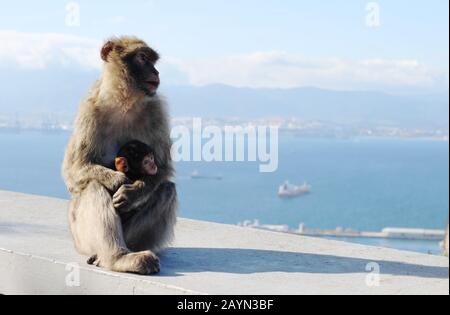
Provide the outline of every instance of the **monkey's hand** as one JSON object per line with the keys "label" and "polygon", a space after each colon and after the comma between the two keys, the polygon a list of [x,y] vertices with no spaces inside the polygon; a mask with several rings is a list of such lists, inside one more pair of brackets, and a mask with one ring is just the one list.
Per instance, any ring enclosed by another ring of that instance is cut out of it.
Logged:
{"label": "monkey's hand", "polygon": [[146,185],[143,181],[136,181],[135,183],[122,185],[113,196],[113,204],[115,209],[120,213],[127,213],[132,211],[140,206],[139,202],[140,198],[144,192]]}
{"label": "monkey's hand", "polygon": [[112,172],[111,177],[106,180],[105,186],[113,192],[117,192],[122,186],[131,184],[131,182],[128,178],[124,173],[113,171],[115,172]]}

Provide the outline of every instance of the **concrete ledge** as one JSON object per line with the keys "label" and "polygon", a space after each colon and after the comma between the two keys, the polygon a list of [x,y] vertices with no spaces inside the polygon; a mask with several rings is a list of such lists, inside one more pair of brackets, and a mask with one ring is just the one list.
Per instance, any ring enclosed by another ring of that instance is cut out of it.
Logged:
{"label": "concrete ledge", "polygon": [[[446,258],[325,240],[181,219],[177,228],[177,242],[161,256],[162,273],[154,278],[108,272],[85,264],[85,258],[75,254],[66,223],[67,201],[0,191],[0,293],[9,294],[244,294],[449,294],[449,283],[448,276],[449,260]],[[66,278],[73,273],[73,264],[79,266],[80,286],[67,286]],[[374,266],[380,267],[379,286],[372,286],[378,281],[365,269]]]}

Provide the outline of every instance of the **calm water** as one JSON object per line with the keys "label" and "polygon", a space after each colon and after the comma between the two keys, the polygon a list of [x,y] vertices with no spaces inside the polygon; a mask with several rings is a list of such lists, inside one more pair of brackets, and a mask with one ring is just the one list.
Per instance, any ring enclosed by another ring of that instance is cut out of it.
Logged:
{"label": "calm water", "polygon": [[[181,208],[180,212],[183,217],[233,224],[246,220],[259,219],[262,224],[287,224],[294,228],[303,221],[309,228],[322,229],[333,229],[338,226],[364,230],[380,230],[385,227],[397,227],[443,229],[448,219],[449,211],[449,142],[410,140],[363,139],[357,140],[302,139],[291,136],[280,136],[280,167],[276,173],[262,174],[258,172],[258,164],[248,163],[178,163],[177,168]],[[53,135],[27,132],[19,134],[0,134],[0,189],[65,198],[69,197],[60,176],[60,166],[69,134]],[[351,241],[423,252],[440,252],[437,242],[386,241],[358,239]],[[287,179],[294,183],[309,182],[313,187],[313,194],[301,198],[290,200],[280,200],[276,194],[279,185]],[[191,180],[189,176],[195,169],[206,175],[222,175],[224,180]]]}

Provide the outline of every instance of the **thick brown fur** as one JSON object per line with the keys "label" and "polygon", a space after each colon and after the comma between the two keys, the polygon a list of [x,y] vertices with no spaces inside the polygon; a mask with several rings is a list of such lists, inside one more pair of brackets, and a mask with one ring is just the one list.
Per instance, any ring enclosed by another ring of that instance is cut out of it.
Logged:
{"label": "thick brown fur", "polygon": [[[124,56],[142,47],[149,47],[142,41],[133,37],[123,37],[110,39],[105,46],[107,50],[102,52],[105,61],[103,73],[99,81],[95,83],[87,98],[81,103],[73,135],[68,145],[63,165],[63,177],[72,196],[69,213],[70,225],[76,248],[81,255],[96,256],[97,263],[102,267],[115,271],[148,274],[159,272],[159,261],[156,254],[171,241],[176,220],[177,195],[175,185],[171,182],[174,172],[170,155],[171,146],[167,106],[162,98],[157,94],[150,96],[135,87],[134,80],[123,61]],[[159,169],[158,174],[149,178],[146,182],[130,183],[124,174],[112,170],[114,159],[120,147],[132,140],[137,140],[152,146]],[[127,220],[123,223],[119,216],[127,212]]]}

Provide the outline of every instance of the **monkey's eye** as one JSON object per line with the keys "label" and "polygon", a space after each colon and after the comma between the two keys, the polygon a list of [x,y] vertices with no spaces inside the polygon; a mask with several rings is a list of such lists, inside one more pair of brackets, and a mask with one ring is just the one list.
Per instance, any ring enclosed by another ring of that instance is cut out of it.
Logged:
{"label": "monkey's eye", "polygon": [[150,160],[148,159],[150,158],[145,158],[143,162],[145,166],[146,165],[148,165],[153,162]]}
{"label": "monkey's eye", "polygon": [[139,53],[136,57],[138,62],[141,64],[145,64],[145,63],[149,62],[149,59],[145,53]]}

